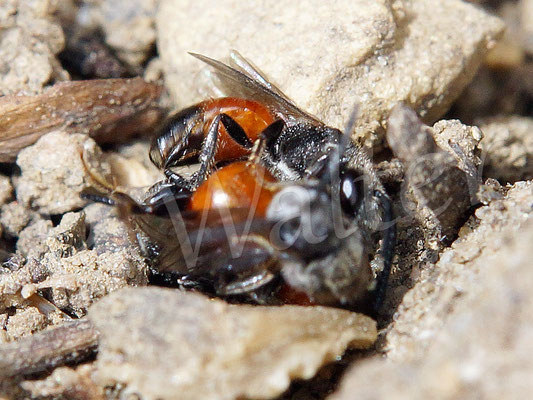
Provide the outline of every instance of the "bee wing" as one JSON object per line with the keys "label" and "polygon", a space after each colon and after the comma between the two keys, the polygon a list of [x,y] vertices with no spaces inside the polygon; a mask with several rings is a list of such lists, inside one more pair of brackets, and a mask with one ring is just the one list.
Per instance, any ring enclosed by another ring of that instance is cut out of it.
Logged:
{"label": "bee wing", "polygon": [[265,74],[256,66],[250,61],[243,57],[239,52],[235,50],[230,50],[230,66],[242,73],[263,86],[281,98],[288,102],[292,104],[292,101],[276,86],[272,83],[268,81]]}
{"label": "bee wing", "polygon": [[277,251],[269,244],[268,237],[273,223],[260,218],[249,218],[249,209],[234,208],[221,210],[214,209],[203,212],[185,212],[167,217],[163,217],[146,214],[137,216],[135,222],[141,232],[156,249],[156,269],[162,273],[174,273],[196,277],[212,282],[219,294],[237,294],[252,291],[269,282],[275,275],[271,269],[275,263]]}
{"label": "bee wing", "polygon": [[234,68],[214,59],[195,53],[188,53],[212,67],[215,75],[220,82],[221,88],[227,95],[237,96],[256,101],[264,104],[282,117],[287,123],[296,120],[305,120],[315,124],[323,124],[315,117],[297,107],[283,92],[265,78],[263,74],[240,54],[237,51],[233,50],[230,55],[232,62],[236,68]]}

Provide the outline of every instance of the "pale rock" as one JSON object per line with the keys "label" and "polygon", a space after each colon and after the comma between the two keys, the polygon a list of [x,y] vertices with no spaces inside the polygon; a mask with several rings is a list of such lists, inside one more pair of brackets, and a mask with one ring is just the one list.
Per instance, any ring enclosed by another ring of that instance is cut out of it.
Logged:
{"label": "pale rock", "polygon": [[481,143],[485,160],[483,171],[484,176],[497,179],[503,184],[529,179],[533,179],[533,118],[517,116],[502,116],[485,119],[480,122],[480,127],[484,134],[484,138]]}
{"label": "pale rock", "polygon": [[206,86],[202,79],[202,64],[186,53],[191,50],[216,59],[225,59],[231,49],[236,49],[255,64],[299,106],[316,115],[329,125],[342,129],[356,102],[360,107],[360,117],[356,126],[357,136],[369,145],[382,139],[382,129],[390,109],[401,101],[414,108],[427,120],[434,120],[443,114],[473,76],[487,51],[495,42],[503,30],[502,22],[472,5],[456,0],[436,1],[430,0],[415,0],[407,2],[396,0],[346,0],[326,3],[316,0],[300,3],[224,0],[215,4],[207,0],[201,0],[186,4],[177,0],[162,0],[157,17],[158,49],[164,66],[167,86],[179,108],[206,98]]}
{"label": "pale rock", "polygon": [[109,175],[110,171],[109,166],[101,160],[102,152],[94,140],[83,134],[70,134],[60,131],[56,131],[43,136],[33,145],[22,150],[17,157],[17,163],[21,170],[21,176],[16,183],[16,192],[17,200],[26,207],[39,210],[40,213],[58,214],[74,210],[83,206],[87,202],[79,196],[84,190],[95,185],[82,161],[82,153],[87,167],[103,176]]}
{"label": "pale rock", "polygon": [[159,0],[98,0],[94,1],[87,1],[81,11],[85,14],[89,13],[93,23],[100,26],[104,34],[106,43],[117,52],[118,57],[130,65],[138,67],[145,62],[152,51],[156,41],[155,16]]}
{"label": "pale rock", "polygon": [[5,0],[0,3],[0,95],[23,91],[30,93],[39,92],[47,83],[69,79],[69,75],[61,66],[55,57],[64,48],[64,37],[60,26],[54,22],[52,14],[55,10],[55,1],[43,0]]}
{"label": "pale rock", "polygon": [[90,308],[89,317],[100,333],[96,380],[101,385],[124,385],[123,394],[136,394],[144,399],[174,399],[179,392],[180,399],[214,399],[269,398],[284,392],[292,379],[313,377],[319,367],[341,355],[347,347],[367,348],[373,344],[377,335],[375,322],[369,317],[343,310],[323,307],[303,307],[299,306],[265,307],[242,305],[232,305],[194,293],[162,288],[130,288],[111,294]]}
{"label": "pale rock", "polygon": [[388,334],[385,349],[388,360],[376,359],[364,361],[347,373],[339,392],[329,398],[332,400],[352,399],[356,392],[359,399],[424,399],[429,398],[442,399],[465,398],[504,399],[528,398],[533,390],[533,363],[530,356],[533,346],[531,341],[533,304],[530,283],[533,279],[531,264],[531,244],[533,240],[533,186],[531,182],[518,182],[510,189],[505,197],[477,210],[476,215],[468,224],[471,229],[462,229],[458,240],[448,249],[443,252],[438,263],[425,269],[415,286],[406,294]]}
{"label": "pale rock", "polygon": [[[27,261],[21,259],[10,271],[6,269],[0,276],[0,315],[11,307],[15,316],[40,299],[43,290],[52,304],[52,311],[59,309],[66,310],[78,316],[83,316],[90,305],[100,298],[125,286],[147,285],[147,267],[136,245],[131,242],[129,229],[126,223],[118,218],[113,208],[99,204],[94,204],[86,208],[87,212],[68,213],[63,216],[59,225],[53,228],[48,221],[37,221],[23,230],[17,246],[19,251],[27,257]],[[19,336],[27,333],[22,325],[16,325],[21,328],[15,333]],[[54,324],[60,322],[48,317],[47,324]]]}
{"label": "pale rock", "polygon": [[13,194],[13,188],[10,180],[8,176],[0,175],[0,205],[2,205],[6,203],[12,198]]}

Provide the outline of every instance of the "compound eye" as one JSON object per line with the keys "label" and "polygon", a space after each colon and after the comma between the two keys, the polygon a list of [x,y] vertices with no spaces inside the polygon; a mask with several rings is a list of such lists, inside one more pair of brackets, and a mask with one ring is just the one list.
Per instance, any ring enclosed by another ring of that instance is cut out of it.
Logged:
{"label": "compound eye", "polygon": [[357,214],[364,195],[364,189],[363,178],[360,174],[353,170],[349,169],[342,173],[340,179],[340,202],[342,210],[347,214],[352,215]]}

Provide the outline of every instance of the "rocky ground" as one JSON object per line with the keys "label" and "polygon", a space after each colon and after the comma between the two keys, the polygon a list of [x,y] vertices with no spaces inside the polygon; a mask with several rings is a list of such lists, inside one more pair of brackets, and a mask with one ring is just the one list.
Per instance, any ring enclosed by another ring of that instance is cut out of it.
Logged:
{"label": "rocky ground", "polygon": [[[0,398],[55,398],[230,399],[253,398],[308,399],[527,398],[533,388],[532,323],[533,305],[530,246],[533,236],[533,1],[388,0],[310,1],[292,3],[236,0],[183,2],[177,0],[87,1],[9,0],[0,4],[0,246],[3,263],[0,269]],[[148,160],[148,140],[166,110],[183,107],[217,92],[203,66],[186,52],[192,51],[223,60],[234,48],[258,65],[294,102],[332,126],[343,127],[355,103],[361,110],[352,138],[366,148],[393,199],[398,229],[398,241],[389,290],[382,310],[376,319],[338,308],[290,306],[270,307],[230,304],[190,292],[148,285],[148,266],[132,240],[130,228],[112,207],[85,202],[79,195],[106,180],[137,197],[161,175]]]}

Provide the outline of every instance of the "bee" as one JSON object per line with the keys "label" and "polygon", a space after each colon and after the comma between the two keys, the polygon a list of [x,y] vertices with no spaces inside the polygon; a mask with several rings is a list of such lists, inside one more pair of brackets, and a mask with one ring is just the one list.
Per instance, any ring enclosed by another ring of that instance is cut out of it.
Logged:
{"label": "bee", "polygon": [[[263,155],[263,162],[275,177],[281,180],[291,180],[300,179],[323,153],[324,149],[328,144],[337,143],[341,133],[338,129],[329,127],[313,116],[300,109],[280,90],[266,79],[262,73],[236,51],[231,51],[231,59],[236,68],[231,67],[221,62],[199,54],[189,53],[210,66],[222,89],[232,96],[206,100],[177,112],[169,119],[159,135],[153,140],[150,151],[150,158],[155,165],[164,171],[168,178],[190,189],[199,184],[217,162],[237,159],[250,154],[254,143],[261,133],[266,139],[266,150]],[[188,183],[180,176],[172,172],[170,168],[199,160],[201,167]]]}
{"label": "bee", "polygon": [[[175,190],[176,186],[163,181],[152,188],[143,202],[137,202],[127,195],[109,188],[106,196],[85,195],[86,198],[118,206],[122,215],[126,215],[132,223],[143,252],[152,263],[158,275],[169,277],[183,286],[228,298],[238,297],[264,304],[290,303],[353,306],[367,301],[374,288],[374,278],[369,261],[367,241],[357,223],[351,216],[342,212],[340,203],[336,208],[331,189],[331,180],[338,165],[339,155],[331,151],[322,173],[296,181],[279,181],[259,162],[260,156],[253,156],[249,161],[235,161],[213,172],[192,192]],[[339,228],[343,229],[344,235],[339,235]]]}
{"label": "bee", "polygon": [[[241,159],[251,153],[255,143],[260,139],[262,144],[261,163],[276,180],[284,182],[305,182],[305,188],[316,180],[323,180],[323,175],[330,175],[327,180],[331,187],[326,189],[322,186],[319,192],[332,200],[332,192],[338,198],[343,216],[349,218],[357,228],[357,233],[368,246],[372,246],[374,233],[379,230],[383,232],[380,251],[383,263],[375,291],[378,305],[382,301],[389,276],[395,243],[395,228],[391,202],[373,167],[370,159],[364,150],[346,138],[353,128],[355,112],[350,120],[346,134],[335,128],[329,127],[315,117],[297,107],[284,93],[273,84],[255,67],[237,52],[233,51],[230,55],[232,66],[199,54],[190,54],[208,65],[219,82],[220,87],[229,97],[210,99],[189,107],[172,116],[160,134],[153,140],[149,155],[153,163],[162,170],[167,178],[167,184],[174,192],[181,191],[194,192],[207,178],[217,164]],[[201,165],[189,180],[171,170],[176,166],[190,163],[197,160]],[[330,159],[335,153],[339,159],[335,162]],[[336,165],[336,171],[331,171],[331,165]]]}

